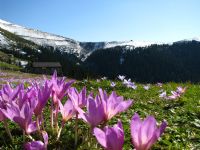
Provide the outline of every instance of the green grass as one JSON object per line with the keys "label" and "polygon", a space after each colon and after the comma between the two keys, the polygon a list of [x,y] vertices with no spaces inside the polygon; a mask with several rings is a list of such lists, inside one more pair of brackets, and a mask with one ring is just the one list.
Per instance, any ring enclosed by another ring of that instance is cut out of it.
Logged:
{"label": "green grass", "polygon": [[13,70],[17,71],[21,69],[21,67],[11,64],[10,64],[3,62],[0,61],[0,71],[1,69],[8,70]]}
{"label": "green grass", "polygon": [[[168,121],[168,126],[165,131],[160,140],[154,145],[152,149],[160,149],[181,150],[200,149],[200,84],[182,83],[169,83],[163,84],[162,88],[155,85],[151,85],[151,88],[147,91],[143,89],[143,85],[137,83],[138,88],[135,90],[124,87],[119,81],[116,81],[117,84],[115,88],[110,88],[110,81],[102,81],[98,83],[94,80],[90,80],[87,82],[82,81],[78,81],[73,85],[80,90],[82,87],[86,86],[89,94],[90,90],[96,93],[100,87],[107,91],[109,93],[114,90],[117,94],[125,97],[125,99],[133,99],[134,103],[127,111],[122,113],[111,119],[107,124],[112,125],[116,123],[118,119],[121,119],[125,133],[125,137],[124,150],[134,149],[131,143],[130,130],[130,120],[136,111],[143,119],[149,115],[153,115],[160,124],[164,120]],[[74,139],[74,119],[68,121],[61,135],[61,138],[59,142],[55,142],[55,135],[53,135],[51,130],[49,127],[49,119],[50,105],[49,103],[45,110],[45,122],[47,131],[49,134],[49,144],[48,149],[55,149],[59,147],[62,149],[73,149]],[[22,131],[13,123],[9,122],[9,123],[14,139],[13,145],[10,141],[3,127],[2,123],[0,123],[0,149],[21,149],[23,144],[22,139]],[[79,120],[79,133],[78,148],[79,150],[88,149],[94,150],[101,149],[101,147],[96,141],[94,137],[89,143],[93,145],[89,147],[88,143],[83,139],[86,139],[89,131],[88,127],[83,121]],[[159,98],[159,90],[164,89],[169,93],[171,90],[175,90],[177,86],[187,87],[186,93],[176,100],[166,100]],[[37,140],[38,136],[33,135]]]}
{"label": "green grass", "polygon": [[[159,141],[154,145],[154,149],[200,149],[200,84],[182,83],[168,83],[164,84],[162,88],[155,85],[151,85],[151,87],[148,91],[144,90],[142,84],[137,84],[138,88],[135,90],[126,88],[119,82],[117,82],[117,86],[114,88],[110,88],[110,81],[103,81],[99,83],[93,80],[86,83],[83,82],[78,84],[77,87],[81,87],[85,85],[89,89],[95,91],[100,87],[104,89],[110,93],[114,89],[118,95],[122,95],[127,99],[133,99],[134,103],[130,109],[114,118],[109,122],[111,124],[116,123],[118,118],[122,120],[122,121],[125,132],[125,142],[124,149],[131,149],[130,134],[130,120],[134,113],[136,112],[143,118],[149,115],[155,116],[156,120],[160,123],[164,120],[168,121],[168,126],[165,132]],[[171,90],[175,90],[177,86],[180,86],[187,87],[186,93],[180,98],[176,100],[166,100],[159,98],[159,90],[163,89],[168,91],[168,94]]]}
{"label": "green grass", "polygon": [[10,58],[9,55],[0,51],[0,61],[7,62],[11,59]]}

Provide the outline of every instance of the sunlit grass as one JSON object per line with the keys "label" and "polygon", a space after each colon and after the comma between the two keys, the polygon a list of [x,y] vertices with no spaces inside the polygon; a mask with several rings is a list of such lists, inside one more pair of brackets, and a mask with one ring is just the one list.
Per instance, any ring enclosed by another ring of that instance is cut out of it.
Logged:
{"label": "sunlit grass", "polygon": [[[110,86],[111,81],[107,80],[102,81],[98,82],[95,80],[90,80],[86,81],[77,81],[74,85],[77,89],[81,89],[86,85],[88,92],[92,91],[96,94],[99,87],[105,90],[109,93],[114,90],[117,94],[125,97],[125,99],[131,99],[135,102],[133,104],[127,111],[120,114],[115,117],[108,122],[109,125],[112,125],[116,123],[119,118],[122,122],[125,133],[125,137],[124,150],[132,149],[133,147],[131,143],[130,130],[130,120],[136,111],[142,118],[144,118],[149,115],[154,115],[156,119],[160,124],[163,120],[167,120],[168,126],[165,131],[161,138],[153,147],[153,149],[172,149],[170,150],[179,149],[200,149],[200,84],[182,83],[166,83],[161,87],[156,86],[158,85],[152,84],[150,85],[150,89],[146,91],[143,87],[143,84],[136,83],[138,89],[134,90],[126,87],[119,81],[113,81],[117,84],[114,88]],[[50,128],[50,121],[49,117],[50,109],[50,102],[44,111],[45,128],[49,135],[49,142],[48,149],[74,149],[74,128],[75,120],[73,119],[69,120],[65,126],[61,135],[60,141],[56,142],[55,137]],[[2,123],[0,123],[0,149],[22,149],[23,144],[22,131],[15,123],[9,122],[10,129],[14,139],[13,144],[9,139],[6,133]],[[97,142],[95,138],[92,138],[89,142],[85,142],[88,138],[88,134],[89,130],[88,126],[81,120],[79,120],[78,141],[78,149],[82,150],[85,149],[89,149],[93,150],[102,148]],[[186,93],[178,99],[174,100],[167,100],[159,98],[159,92],[161,89],[165,90],[169,93],[171,90],[175,90],[177,86],[187,87]],[[37,139],[40,137],[34,137]]]}

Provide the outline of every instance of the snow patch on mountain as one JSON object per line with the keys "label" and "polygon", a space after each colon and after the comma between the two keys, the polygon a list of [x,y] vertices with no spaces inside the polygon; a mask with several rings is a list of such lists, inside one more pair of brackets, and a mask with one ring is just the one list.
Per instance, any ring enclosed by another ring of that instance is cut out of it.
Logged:
{"label": "snow patch on mountain", "polygon": [[1,28],[17,35],[27,40],[29,40],[39,45],[44,46],[51,46],[55,48],[57,48],[63,52],[66,52],[75,54],[79,56],[81,52],[82,48],[80,47],[79,42],[75,41],[75,40],[52,34],[44,32],[40,32],[42,31],[27,28],[17,25],[10,23],[0,19],[0,26]]}
{"label": "snow patch on mountain", "polygon": [[4,20],[0,19],[0,23],[8,24],[12,24],[11,23]]}
{"label": "snow patch on mountain", "polygon": [[1,32],[0,33],[0,46],[3,47],[8,47],[10,45],[10,41],[5,37],[3,36]]}
{"label": "snow patch on mountain", "polygon": [[151,42],[141,41],[135,41],[129,40],[131,41],[126,41],[116,42],[118,41],[110,42],[106,42],[105,47],[105,48],[109,48],[119,46],[127,46],[140,47],[151,46],[149,45],[155,44],[155,42]]}
{"label": "snow patch on mountain", "polygon": [[[145,47],[149,46],[153,44],[170,44],[168,43],[157,42],[139,41],[135,41],[131,40],[127,41],[121,41],[101,42],[80,42],[72,39],[57,35],[45,32],[42,32],[38,30],[32,29],[27,28],[22,26],[11,23],[0,19],[0,26],[1,28],[17,35],[27,40],[29,40],[39,45],[44,46],[51,46],[58,49],[62,52],[71,53],[69,54],[74,54],[82,60],[84,61],[88,56],[92,54],[95,50],[100,49],[112,48],[113,47],[120,46],[125,47],[125,50],[132,50],[137,47]],[[8,41],[1,33],[0,38],[1,38],[0,45],[9,45]],[[200,41],[200,38],[196,38],[194,39],[199,41]]]}
{"label": "snow patch on mountain", "polygon": [[117,42],[119,41],[105,42],[79,42],[75,40],[61,36],[44,32],[38,31],[40,30],[30,29],[22,26],[16,25],[6,21],[0,19],[0,27],[23,38],[27,40],[29,40],[39,45],[44,46],[51,46],[58,49],[62,52],[65,52],[73,54],[84,59],[81,60],[84,60],[94,51],[98,49],[103,49],[110,48],[118,46],[126,46],[127,49],[132,49],[135,47],[141,47],[148,46],[152,44],[156,44],[153,42],[133,41],[125,41]]}

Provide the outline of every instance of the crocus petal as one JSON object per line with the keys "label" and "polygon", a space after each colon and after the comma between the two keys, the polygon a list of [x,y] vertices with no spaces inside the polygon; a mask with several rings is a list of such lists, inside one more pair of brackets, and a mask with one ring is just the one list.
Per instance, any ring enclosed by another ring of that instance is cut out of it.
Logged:
{"label": "crocus petal", "polygon": [[118,138],[117,134],[112,128],[106,127],[104,129],[106,133],[107,144],[107,148],[105,149],[110,150],[119,150],[120,146],[119,148],[119,142],[116,142],[116,141]]}
{"label": "crocus petal", "polygon": [[104,127],[104,129],[102,130],[98,128],[94,128],[94,134],[98,142],[107,150],[122,150],[122,149],[124,142],[124,133],[123,129],[122,124],[119,120],[117,124],[112,127],[107,127],[109,126]]}
{"label": "crocus petal", "polygon": [[87,105],[87,112],[85,113],[81,108],[77,107],[76,109],[79,113],[79,117],[80,117],[92,127],[90,128],[93,128],[101,123],[105,118],[105,116],[103,106],[99,98],[98,97],[97,95],[95,99],[91,98],[93,97],[88,98]]}
{"label": "crocus petal", "polygon": [[89,118],[88,118],[90,123],[92,127],[94,127],[101,123],[103,121],[104,117],[104,112],[103,107],[98,98],[97,96],[95,100],[91,99],[87,100],[89,101],[88,106],[88,110]]}
{"label": "crocus petal", "polygon": [[99,92],[99,94],[101,99],[106,101],[108,97],[106,91],[103,91],[100,87]]}
{"label": "crocus petal", "polygon": [[33,123],[30,123],[26,129],[26,133],[29,134],[36,131],[37,130],[37,126],[36,122],[31,122]]}
{"label": "crocus petal", "polygon": [[87,115],[81,108],[77,107],[76,106],[76,110],[77,110],[79,114],[78,113],[78,117],[83,119],[84,121],[88,123],[88,116]]}
{"label": "crocus petal", "polygon": [[124,142],[124,134],[123,127],[121,121],[117,121],[119,122],[117,124],[113,126],[112,131],[113,129],[115,134],[116,132],[117,137],[118,141],[117,139],[118,142],[116,144],[116,139],[115,139],[112,137],[109,138],[108,136],[109,139],[114,139],[113,143],[112,141],[114,149],[115,150],[122,150],[122,149]]}
{"label": "crocus petal", "polygon": [[42,111],[46,104],[50,96],[50,94],[52,91],[52,85],[50,86],[48,86],[48,82],[46,80],[45,85],[45,86],[38,88],[37,88],[36,92],[37,90],[37,102],[34,98],[35,104],[34,103],[35,107],[34,112],[36,115],[40,115],[42,112]]}
{"label": "crocus petal", "polygon": [[140,141],[140,145],[144,145],[148,143],[147,142],[151,139],[151,136],[152,138],[154,134],[156,129],[156,121],[154,117],[150,116],[148,117],[143,121],[141,126],[140,133],[141,137],[139,143]]}
{"label": "crocus petal", "polygon": [[79,94],[78,91],[76,88],[70,88],[68,93],[69,97],[74,105],[80,107],[81,108],[85,106],[87,102],[86,99],[86,89],[85,86]]}
{"label": "crocus petal", "polygon": [[154,117],[153,116],[149,116],[143,121],[141,121],[138,114],[135,114],[132,119],[131,124],[131,132],[132,142],[137,150],[146,150],[150,149],[152,145],[156,142],[163,132],[167,125],[166,122],[163,122],[159,129],[158,127],[157,129],[156,122],[156,121]]}
{"label": "crocus petal", "polygon": [[132,142],[137,150],[138,148],[139,150],[139,145],[140,147],[139,142],[139,133],[141,125],[141,121],[139,116],[136,112],[135,114],[132,118],[131,123],[131,132]]}
{"label": "crocus petal", "polygon": [[98,142],[105,148],[107,148],[106,141],[106,137],[105,132],[100,129],[95,127],[94,130],[94,134]]}
{"label": "crocus petal", "polygon": [[67,100],[64,105],[64,107],[60,101],[58,101],[59,106],[61,114],[62,114],[62,118],[64,122],[65,122],[71,118],[74,116],[72,115],[75,115],[76,110],[75,109],[71,101],[72,100]]}
{"label": "crocus petal", "polygon": [[132,105],[133,101],[131,100],[126,100],[128,101],[123,101],[119,103],[113,112],[113,116],[118,113],[122,112],[126,110]]}
{"label": "crocus petal", "polygon": [[163,121],[159,129],[159,131],[160,129],[159,136],[161,136],[167,126],[167,122],[165,121]]}
{"label": "crocus petal", "polygon": [[24,149],[27,150],[45,150],[44,143],[41,141],[31,141],[33,142],[29,142],[24,145]]}
{"label": "crocus petal", "polygon": [[150,148],[158,139],[164,131],[167,126],[167,123],[164,121],[163,121],[159,129],[158,127],[154,132],[153,135],[146,145],[146,147],[145,145],[146,149],[150,149]]}
{"label": "crocus petal", "polygon": [[117,114],[129,108],[132,103],[132,101],[131,100],[125,101],[124,102],[124,98],[121,96],[117,96],[116,92],[112,92],[110,96],[108,97],[106,92],[101,89],[99,89],[99,92],[100,96],[104,109],[105,117],[105,121],[109,120],[110,119]]}
{"label": "crocus petal", "polygon": [[45,147],[47,147],[48,143],[48,135],[46,131],[42,131],[42,135],[44,140]]}

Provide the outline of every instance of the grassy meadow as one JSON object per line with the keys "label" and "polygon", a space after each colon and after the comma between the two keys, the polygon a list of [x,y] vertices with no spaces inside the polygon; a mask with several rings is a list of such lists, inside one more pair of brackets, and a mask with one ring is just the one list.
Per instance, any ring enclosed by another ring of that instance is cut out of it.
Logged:
{"label": "grassy meadow", "polygon": [[[118,95],[124,96],[125,99],[131,99],[135,102],[127,111],[117,115],[108,122],[109,125],[114,125],[120,119],[122,122],[125,134],[124,150],[134,149],[131,143],[130,128],[130,120],[136,111],[142,118],[146,118],[149,115],[153,115],[159,124],[164,120],[167,120],[168,125],[164,133],[154,146],[152,149],[182,150],[184,149],[189,150],[193,149],[194,150],[200,149],[200,84],[184,83],[164,83],[161,87],[155,84],[150,84],[149,90],[145,90],[143,86],[147,84],[136,83],[137,87],[135,90],[124,86],[118,79],[112,81],[116,83],[115,87],[110,87],[111,81],[109,80],[101,80],[99,81],[87,79],[82,81],[76,81],[72,86],[76,87],[80,91],[85,85],[87,88],[87,92],[93,91],[95,94],[100,87],[110,93],[115,90]],[[55,143],[55,136],[49,127],[50,121],[49,115],[50,107],[46,107],[44,111],[45,127],[49,135],[49,140],[48,149],[64,149],[68,150],[73,149],[74,141],[74,126],[75,122],[73,118],[67,122],[64,128],[59,141]],[[23,141],[30,141],[27,137],[23,140],[22,131],[15,123],[8,122],[12,134],[14,138],[13,142],[10,141],[3,126],[2,121],[0,124],[0,149],[22,149]],[[97,144],[95,137],[88,139],[89,126],[79,119],[78,142],[78,149],[81,150],[89,149],[93,150],[98,149],[102,149],[101,145]],[[18,73],[17,75],[13,72],[7,72],[0,75],[1,80],[0,85],[4,84],[8,80],[15,77],[14,84],[18,84],[21,80],[26,78],[34,80],[39,78],[42,82],[42,76],[33,75]],[[168,94],[179,86],[186,87],[186,92],[179,98],[175,100],[167,100],[158,97],[162,90],[167,91]],[[34,139],[38,139],[37,135],[33,135]],[[29,83],[25,83],[27,87]],[[21,78],[18,81],[17,78]],[[50,105],[49,101],[48,105]]]}

